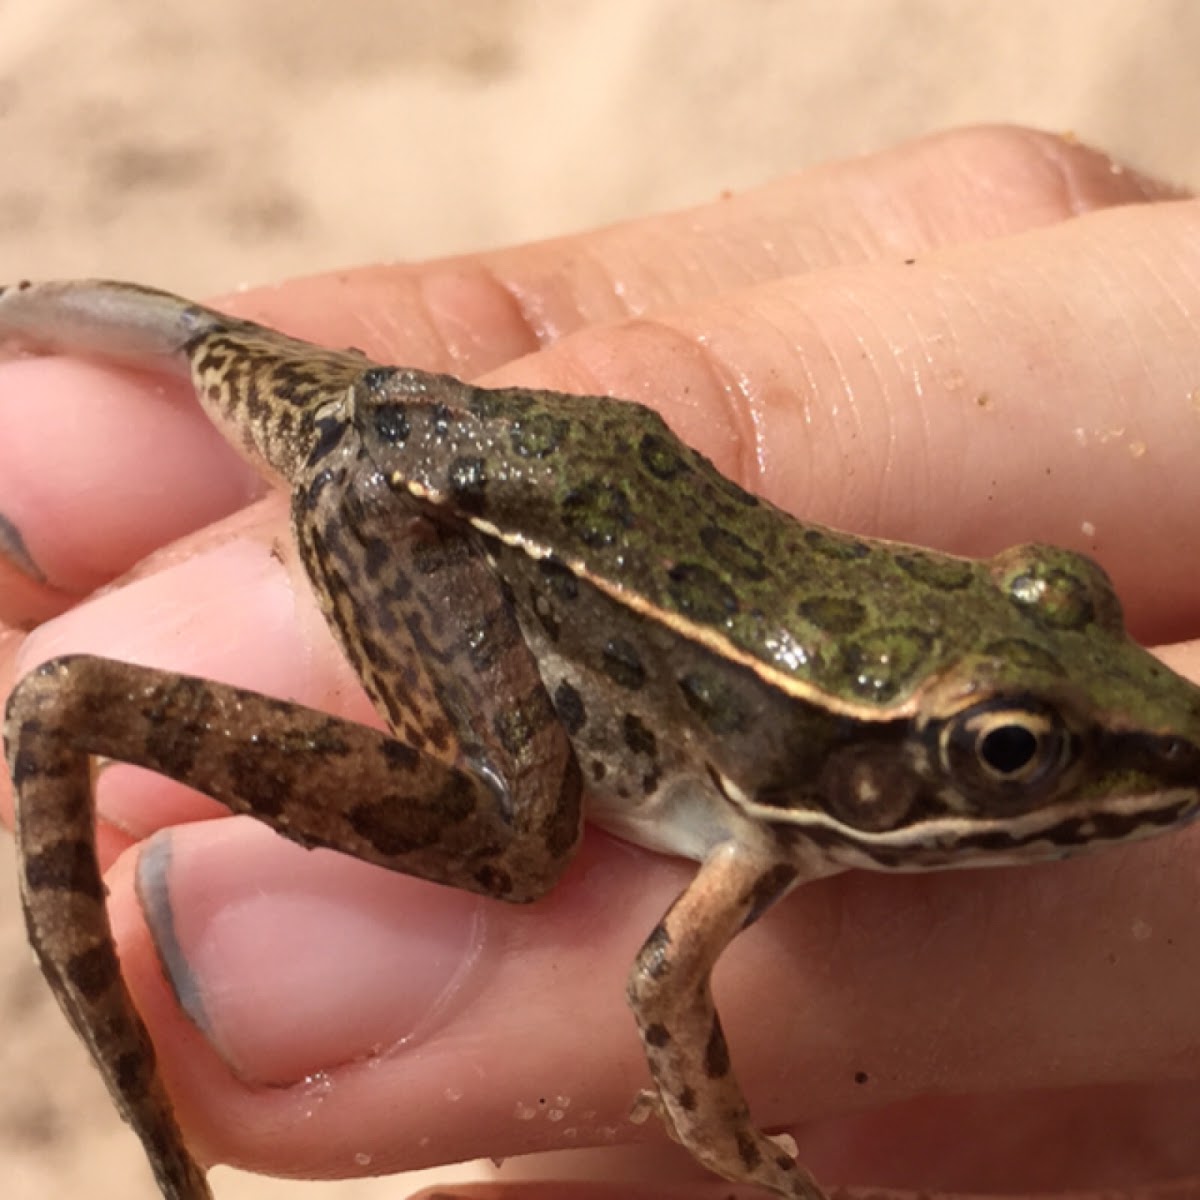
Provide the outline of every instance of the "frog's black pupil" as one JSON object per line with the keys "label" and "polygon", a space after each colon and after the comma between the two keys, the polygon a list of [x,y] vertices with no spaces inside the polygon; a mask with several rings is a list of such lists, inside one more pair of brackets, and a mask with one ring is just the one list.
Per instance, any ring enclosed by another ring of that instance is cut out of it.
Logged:
{"label": "frog's black pupil", "polygon": [[979,750],[985,763],[994,771],[1003,775],[1015,774],[1027,767],[1036,754],[1038,744],[1036,736],[1025,726],[1014,724],[999,727],[988,732],[982,740]]}

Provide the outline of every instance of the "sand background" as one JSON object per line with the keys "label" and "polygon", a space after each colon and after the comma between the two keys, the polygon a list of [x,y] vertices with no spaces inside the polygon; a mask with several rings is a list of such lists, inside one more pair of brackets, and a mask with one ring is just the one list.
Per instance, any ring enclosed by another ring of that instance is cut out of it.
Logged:
{"label": "sand background", "polygon": [[[1186,0],[725,0],[342,0],[209,0],[192,6],[152,0],[0,0],[0,277],[114,274],[197,294],[375,259],[414,258],[539,237],[716,196],[833,156],[847,156],[950,124],[1012,120],[1075,133],[1145,170],[1200,186],[1200,5]],[[0,852],[0,1200],[151,1197],[141,1158],[50,1001],[23,945],[6,840]],[[399,1182],[277,1183],[223,1172],[214,1181],[222,1200],[345,1199],[404,1195]]]}

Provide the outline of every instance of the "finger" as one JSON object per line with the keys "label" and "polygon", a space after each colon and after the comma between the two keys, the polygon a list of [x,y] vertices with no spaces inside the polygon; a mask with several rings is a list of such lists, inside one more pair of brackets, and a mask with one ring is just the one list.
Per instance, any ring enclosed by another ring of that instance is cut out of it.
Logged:
{"label": "finger", "polygon": [[[719,1183],[700,1183],[675,1186],[624,1181],[611,1183],[547,1180],[512,1184],[504,1182],[439,1185],[413,1194],[408,1200],[758,1200],[762,1193]],[[1122,1187],[1118,1189],[1041,1193],[1005,1193],[1005,1200],[1194,1200],[1199,1181],[1193,1179],[1155,1185]],[[830,1200],[985,1200],[977,1193],[914,1191],[870,1186],[861,1188],[839,1187],[828,1189]]]}
{"label": "finger", "polygon": [[229,298],[237,313],[330,345],[353,344],[383,359],[474,376],[582,328],[637,317],[766,281],[840,265],[911,257],[940,246],[1007,235],[1111,206],[1181,197],[1183,191],[1140,175],[1074,140],[1016,127],[982,126],[935,134],[883,151],[808,169],[777,182],[724,197],[715,202],[538,243],[409,267],[369,267]]}
{"label": "finger", "polygon": [[[842,263],[919,254],[934,246],[1024,229],[1097,207],[1163,196],[1165,189],[1122,170],[1094,151],[1031,131],[985,129],[942,135],[875,156],[825,167],[709,206],[507,251],[407,268],[375,268],[312,280],[231,299],[230,308],[322,343],[358,346],[383,361],[445,369],[470,377],[585,326],[719,295],[729,289]],[[18,362],[0,371],[0,415],[9,433],[0,456],[0,526],[15,536],[0,539],[0,563],[26,578],[20,594],[6,588],[0,618],[24,625],[125,570],[151,549],[234,510],[253,488],[243,463],[224,449],[175,384],[167,388],[166,402],[125,374],[85,367]]]}
{"label": "finger", "polygon": [[[486,1183],[438,1185],[411,1195],[410,1200],[761,1200],[762,1189],[744,1189],[718,1181],[674,1185],[624,1180],[610,1183],[552,1179],[534,1182],[510,1183]],[[890,1196],[875,1190],[871,1194],[872,1200],[916,1200],[916,1197]],[[853,1200],[853,1194],[838,1189],[831,1200]]]}
{"label": "finger", "polygon": [[23,579],[24,587],[3,586],[0,618],[16,625],[34,620],[66,596],[84,594],[184,530],[200,527],[243,505],[263,487],[255,474],[235,457],[183,387],[75,362],[44,363],[24,360],[0,366],[0,409],[7,431],[0,443],[0,520],[0,563],[7,578]]}
{"label": "finger", "polygon": [[1195,1121],[1200,1112],[1200,1082],[1134,1082],[1117,1085],[928,1096],[890,1107],[822,1121],[796,1132],[800,1155],[818,1177],[863,1183],[877,1179],[901,1189],[931,1188],[938,1193],[980,1190],[1006,1195],[1075,1195],[1080,1189],[1119,1188],[1136,1184],[1196,1177]]}

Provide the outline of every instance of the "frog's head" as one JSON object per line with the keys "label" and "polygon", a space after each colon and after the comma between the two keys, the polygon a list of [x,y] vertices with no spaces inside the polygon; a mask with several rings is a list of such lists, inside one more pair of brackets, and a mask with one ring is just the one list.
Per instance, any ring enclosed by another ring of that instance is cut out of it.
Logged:
{"label": "frog's head", "polygon": [[1084,556],[1048,547],[1019,546],[980,566],[988,581],[976,596],[982,605],[975,638],[963,638],[967,647],[905,699],[904,712],[871,728],[859,725],[853,741],[832,748],[825,759],[817,808],[794,809],[788,819],[841,864],[901,870],[1048,860],[1163,832],[1200,816],[1200,691],[1128,637],[1113,586],[1100,568]]}

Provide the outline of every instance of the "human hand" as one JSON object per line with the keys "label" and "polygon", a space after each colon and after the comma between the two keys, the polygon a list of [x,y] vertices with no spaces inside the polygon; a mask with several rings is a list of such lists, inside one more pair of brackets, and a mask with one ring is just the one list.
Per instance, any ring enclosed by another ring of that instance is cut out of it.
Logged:
{"label": "human hand", "polygon": [[[709,207],[551,243],[412,268],[376,268],[237,297],[228,307],[299,335],[485,381],[619,395],[659,406],[677,431],[745,484],[807,519],[972,554],[1035,538],[1095,551],[1115,578],[1136,632],[1155,645],[1196,636],[1193,514],[1196,492],[1200,214],[1079,147],[1036,135],[974,130],[817,171]],[[512,910],[292,847],[181,788],[120,766],[104,771],[100,803],[112,909],[130,985],[155,1038],[184,1122],[201,1157],[296,1175],[348,1174],[645,1137],[625,1117],[645,1073],[622,987],[636,948],[688,876],[690,868],[596,835],[556,893],[530,910]],[[981,1190],[1097,1186],[1200,1172],[1194,1140],[1197,957],[1188,929],[1197,894],[1193,833],[1079,862],[979,875],[844,877],[808,886],[737,943],[718,973],[718,994],[741,1077],[763,1122],[795,1128],[802,1159],[822,1179]],[[7,568],[0,580],[0,691],[41,659],[80,649],[222,679],[362,719],[367,706],[288,561],[283,505],[269,497],[241,511],[256,485],[186,402],[164,401],[145,379],[81,364],[22,360],[0,372],[0,506],[48,583]],[[207,1014],[207,1039],[182,1017],[157,963],[133,890],[139,847],[150,836],[168,875],[173,921]],[[658,1146],[636,1170],[685,1184],[688,1196],[732,1194]],[[87,593],[169,542],[173,546],[99,597]],[[1186,645],[1171,651],[1173,664],[1200,677],[1200,663]],[[26,635],[17,626],[64,609]]]}

